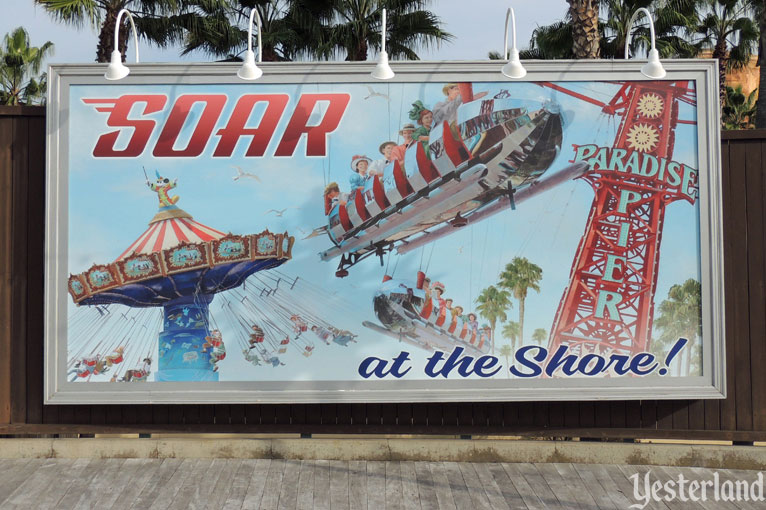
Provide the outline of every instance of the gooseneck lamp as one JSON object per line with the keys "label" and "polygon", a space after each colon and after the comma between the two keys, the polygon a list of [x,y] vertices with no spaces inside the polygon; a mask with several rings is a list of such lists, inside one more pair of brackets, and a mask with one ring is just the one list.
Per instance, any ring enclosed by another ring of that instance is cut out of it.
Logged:
{"label": "gooseneck lamp", "polygon": [[108,80],[118,80],[127,76],[130,72],[129,68],[122,63],[122,55],[118,49],[119,45],[119,34],[122,16],[127,14],[133,33],[136,56],[136,63],[139,63],[139,53],[137,37],[137,33],[131,13],[126,9],[121,9],[118,13],[115,26],[114,41],[114,48],[111,55],[107,70],[104,76]]}
{"label": "gooseneck lamp", "polygon": [[382,9],[381,43],[381,51],[378,58],[378,62],[374,70],[372,71],[371,76],[376,79],[385,80],[393,78],[395,75],[389,64],[388,55],[385,49],[386,33],[386,9]]}
{"label": "gooseneck lamp", "polygon": [[[506,15],[504,41],[504,56],[508,61],[502,68],[502,74],[513,79],[519,79],[524,77],[527,73],[520,60],[519,52],[516,45],[516,35],[515,14],[513,8],[509,8]],[[508,33],[509,21],[511,21],[512,35],[512,46],[509,54],[508,41]]]}
{"label": "gooseneck lamp", "polygon": [[255,80],[261,77],[264,72],[255,64],[255,56],[252,50],[252,38],[253,20],[255,15],[257,20],[258,32],[258,63],[262,61],[261,19],[256,9],[252,9],[250,13],[248,29],[248,48],[245,54],[244,62],[237,73],[238,77],[244,80]]}
{"label": "gooseneck lamp", "polygon": [[651,48],[648,55],[648,61],[641,69],[641,73],[649,78],[656,79],[660,79],[666,76],[666,72],[661,63],[659,58],[659,54],[655,46],[655,32],[652,15],[647,9],[642,7],[636,10],[630,19],[626,35],[624,59],[629,59],[629,51],[631,39],[631,34],[634,22],[636,21],[640,14],[644,14],[648,18],[651,38]]}

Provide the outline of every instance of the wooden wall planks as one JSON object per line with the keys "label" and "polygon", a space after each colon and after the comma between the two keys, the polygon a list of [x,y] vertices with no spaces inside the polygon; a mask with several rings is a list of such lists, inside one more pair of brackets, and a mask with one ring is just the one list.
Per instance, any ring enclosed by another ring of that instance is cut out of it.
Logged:
{"label": "wooden wall planks", "polygon": [[663,437],[736,440],[766,440],[766,371],[761,368],[766,360],[766,208],[763,198],[766,194],[766,131],[724,132],[722,141],[726,295],[728,399],[720,401],[670,401],[493,403],[226,405],[199,405],[43,406],[43,255],[45,176],[45,121],[43,108],[0,107],[0,433],[89,433],[117,431],[352,433],[507,434],[620,438],[633,437]]}

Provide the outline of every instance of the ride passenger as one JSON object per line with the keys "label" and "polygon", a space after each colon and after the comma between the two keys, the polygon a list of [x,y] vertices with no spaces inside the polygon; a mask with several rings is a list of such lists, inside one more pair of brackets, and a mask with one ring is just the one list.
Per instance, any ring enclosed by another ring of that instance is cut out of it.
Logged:
{"label": "ride passenger", "polygon": [[215,348],[223,344],[222,335],[219,329],[215,329],[210,332],[210,336],[205,336],[205,341],[202,345],[201,351],[206,353],[208,348]]}
{"label": "ride passenger", "polygon": [[254,325],[251,327],[254,332],[250,334],[248,342],[250,345],[249,350],[253,349],[258,343],[263,343],[265,338],[265,334],[263,330],[258,325]]}
{"label": "ride passenger", "polygon": [[295,339],[299,338],[302,333],[308,331],[308,325],[299,315],[295,314],[290,317],[290,321],[293,322],[293,330],[296,334]]}
{"label": "ride passenger", "polygon": [[107,367],[111,367],[113,364],[117,364],[123,361],[124,346],[119,346],[111,354],[106,356],[104,361],[106,362]]}
{"label": "ride passenger", "polygon": [[217,363],[222,360],[226,357],[226,353],[225,344],[221,341],[218,345],[214,346],[210,354],[210,358],[209,362],[213,367],[213,372],[218,372],[218,367]]}
{"label": "ride passenger", "polygon": [[479,342],[478,347],[480,350],[485,343],[489,343],[491,340],[491,327],[485,324],[482,328],[480,334]]}
{"label": "ride passenger", "polygon": [[261,359],[258,354],[254,354],[249,351],[253,348],[248,349],[243,349],[242,353],[243,353],[245,360],[250,363],[254,366],[261,366]]}
{"label": "ride passenger", "polygon": [[391,150],[391,160],[398,160],[401,165],[403,165],[406,150],[413,142],[413,133],[415,130],[415,126],[411,122],[403,125],[399,133],[404,139],[404,143],[396,146]]}
{"label": "ride passenger", "polygon": [[147,380],[150,373],[150,367],[152,362],[151,358],[144,358],[141,368],[137,369],[131,369],[126,371],[125,374],[121,380],[123,382],[144,382]]}
{"label": "ride passenger", "polygon": [[478,335],[479,331],[479,325],[477,319],[477,317],[475,313],[469,313],[468,316],[468,325],[469,331],[473,334]]}
{"label": "ride passenger", "polygon": [[433,113],[419,100],[418,100],[412,104],[413,108],[409,111],[409,118],[419,124],[419,126],[412,134],[413,139],[418,142],[422,143],[426,156],[430,157],[429,137],[433,124]]}
{"label": "ride passenger", "polygon": [[[457,83],[447,83],[441,90],[446,97],[444,101],[435,104],[433,110],[433,121],[434,125],[441,125],[445,120],[453,129],[457,122],[457,113],[459,106],[463,104],[463,100]],[[474,94],[473,100],[479,99],[487,95],[486,91]]]}
{"label": "ride passenger", "polygon": [[442,298],[445,290],[444,284],[440,282],[435,282],[432,287],[435,302],[438,306],[436,307],[440,316],[443,311],[446,316],[446,300]]}
{"label": "ride passenger", "polygon": [[351,162],[351,168],[354,174],[350,176],[349,180],[351,188],[351,193],[352,195],[357,188],[364,188],[368,176],[367,174],[371,159],[363,155],[353,155]]}
{"label": "ride passenger", "polygon": [[323,327],[315,325],[311,327],[311,331],[327,345],[330,345],[330,342],[334,339],[335,335],[333,331]]}
{"label": "ride passenger", "polygon": [[379,147],[379,151],[384,158],[376,160],[369,165],[368,176],[372,178],[376,175],[383,177],[385,167],[389,164],[392,159],[392,150],[396,147],[396,143],[392,141],[383,142]]}
{"label": "ride passenger", "polygon": [[459,305],[455,305],[451,310],[451,316],[450,325],[448,329],[448,333],[453,333],[457,332],[457,327],[458,321],[461,317],[463,312],[463,308]]}
{"label": "ride passenger", "polygon": [[340,192],[338,182],[331,182],[326,187],[324,191],[325,215],[328,216],[336,205],[346,205],[348,198],[348,194]]}
{"label": "ride passenger", "polygon": [[273,354],[269,354],[265,349],[261,349],[260,353],[264,361],[272,365],[272,367],[284,366],[285,364],[280,361],[279,357]]}

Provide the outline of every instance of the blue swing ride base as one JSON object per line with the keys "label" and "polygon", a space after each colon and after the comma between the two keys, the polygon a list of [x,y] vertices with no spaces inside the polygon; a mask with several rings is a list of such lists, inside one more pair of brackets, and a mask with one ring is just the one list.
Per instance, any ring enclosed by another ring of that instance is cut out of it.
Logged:
{"label": "blue swing ride base", "polygon": [[214,367],[210,354],[212,347],[202,348],[206,337],[211,335],[208,327],[209,305],[214,295],[200,295],[195,297],[187,297],[176,299],[164,306],[163,330],[159,335],[159,347],[158,370],[155,375],[155,380],[161,382],[197,381],[203,382],[219,380],[219,374],[213,371]]}

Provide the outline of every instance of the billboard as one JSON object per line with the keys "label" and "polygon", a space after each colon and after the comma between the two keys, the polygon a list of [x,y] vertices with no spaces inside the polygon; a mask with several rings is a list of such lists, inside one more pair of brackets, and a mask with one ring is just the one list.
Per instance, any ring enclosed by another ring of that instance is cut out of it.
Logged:
{"label": "billboard", "polygon": [[713,61],[669,61],[665,80],[647,80],[631,62],[532,62],[525,80],[507,80],[496,63],[401,63],[395,79],[383,82],[369,78],[370,64],[264,64],[264,78],[250,83],[236,78],[237,65],[135,65],[126,80],[106,82],[103,66],[52,66],[48,114],[48,164],[46,294],[46,401],[51,403],[453,401],[678,398],[718,398],[724,396],[722,250],[717,72]]}

